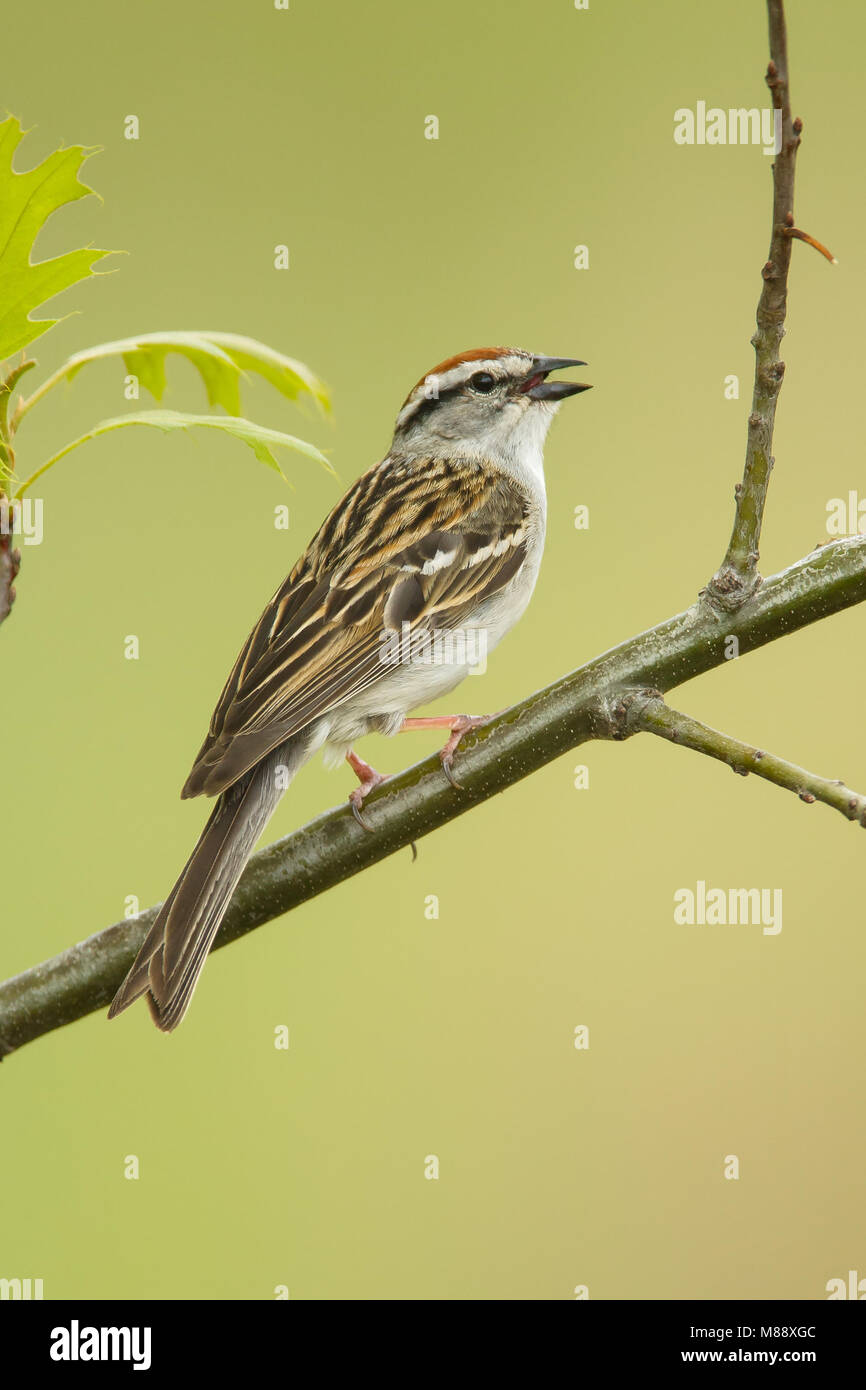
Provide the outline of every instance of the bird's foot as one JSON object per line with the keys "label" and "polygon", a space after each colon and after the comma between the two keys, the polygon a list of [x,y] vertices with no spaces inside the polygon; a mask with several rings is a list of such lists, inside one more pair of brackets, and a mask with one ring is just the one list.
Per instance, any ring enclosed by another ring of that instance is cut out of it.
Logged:
{"label": "bird's foot", "polygon": [[363,816],[362,809],[365,798],[377,787],[389,779],[389,774],[381,774],[356,755],[352,749],[346,755],[347,761],[359,780],[359,786],[352,791],[349,796],[349,801],[354,816],[359,825],[366,831],[371,832],[373,828]]}
{"label": "bird's foot", "polygon": [[450,737],[439,754],[443,769],[450,784],[456,790],[464,790],[453,774],[454,755],[462,738],[468,731],[486,725],[495,715],[476,716],[465,714],[460,715],[410,719],[405,719],[399,732],[430,728],[446,728],[450,730]]}

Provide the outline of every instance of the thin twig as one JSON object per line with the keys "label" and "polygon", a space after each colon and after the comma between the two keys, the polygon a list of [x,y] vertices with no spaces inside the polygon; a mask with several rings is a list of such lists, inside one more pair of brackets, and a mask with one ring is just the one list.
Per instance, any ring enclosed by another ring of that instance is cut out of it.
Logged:
{"label": "thin twig", "polygon": [[786,365],[780,358],[780,346],[785,330],[788,272],[791,258],[795,164],[802,123],[792,121],[788,72],[786,25],[782,0],[767,0],[771,57],[766,76],[775,109],[781,113],[781,146],[773,166],[774,195],[769,256],[762,270],[763,283],[756,316],[757,328],[752,340],[756,355],[752,404],[748,422],[747,450],[743,478],[735,490],[736,507],[734,525],[724,561],[707,587],[707,596],[721,608],[733,612],[751,598],[761,581],[757,568],[763,516],[773,463],[772,450],[775,409]]}
{"label": "thin twig", "polygon": [[[468,736],[458,752],[461,793],[449,787],[436,755],[396,776],[369,797],[364,807],[375,833],[362,831],[347,806],[332,810],[254,856],[247,867],[215,943],[221,947],[382,860],[592,738],[621,738],[621,721],[616,706],[621,691],[649,687],[662,692],[727,662],[734,636],[741,655],[866,600],[866,537],[858,536],[829,543],[765,583],[745,610],[722,619],[715,607],[701,599],[688,610],[627,641],[502,714]],[[159,909],[155,906],[128,920],[123,920],[56,957],[0,985],[0,1056],[108,1004],[128,969]]]}
{"label": "thin twig", "polygon": [[656,694],[629,698],[624,720],[626,733],[647,732],[726,763],[733,771],[743,776],[752,773],[796,794],[805,803],[823,802],[866,829],[866,797],[852,790],[841,781],[826,779],[773,754],[746,744],[706,725],[682,712],[671,708]]}

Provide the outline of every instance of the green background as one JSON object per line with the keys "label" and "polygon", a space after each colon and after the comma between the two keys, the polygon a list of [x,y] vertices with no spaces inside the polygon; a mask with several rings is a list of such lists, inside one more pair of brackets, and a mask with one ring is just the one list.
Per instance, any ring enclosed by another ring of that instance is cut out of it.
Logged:
{"label": "green background", "polygon": [[[551,526],[540,581],[528,615],[457,704],[494,711],[692,601],[723,555],[743,455],[753,359],[749,341],[769,237],[772,162],[757,147],[679,148],[671,136],[677,107],[768,105],[763,3],[502,3],[291,0],[291,7],[196,0],[131,7],[88,0],[16,10],[2,100],[34,130],[18,156],[23,168],[63,142],[103,145],[84,175],[101,193],[55,216],[38,245],[44,256],[84,243],[127,249],[114,274],[67,292],[57,306],[78,311],[36,345],[42,372],[89,343],[165,328],[216,328],[253,335],[309,363],[333,387],[335,425],[317,422],[254,381],[244,413],[331,449],[339,486],[313,463],[286,455],[294,493],[234,442],[130,431],[91,443],[44,479],[45,543],[25,550],[13,619],[3,627],[2,976],[24,969],[122,917],[127,894],[145,906],[165,896],[197,835],[205,808],[177,797],[235,653],[269,596],[347,483],[385,452],[399,401],[421,373],[452,352],[493,341],[586,358],[596,390],[563,408],[547,447]],[[261,930],[212,958],[181,1031],[159,1036],[142,1005],[109,1026],[102,1012],[22,1049],[0,1068],[0,1277],[43,1277],[46,1297],[272,1298],[278,1284],[300,1299],[569,1299],[585,1283],[592,1298],[824,1298],[827,1279],[866,1269],[864,1232],[863,834],[829,811],[651,738],[583,748],[419,844]],[[798,172],[797,222],[836,251],[838,268],[795,246],[786,359],[761,568],[772,574],[825,539],[826,501],[865,486],[861,442],[864,187],[859,135],[866,11],[847,2],[788,5],[794,106],[806,121]],[[866,613],[854,609],[701,678],[672,698],[700,719],[865,790],[866,748],[861,721]],[[32,413],[18,439],[22,471],[100,419],[127,410],[120,366],[99,364]],[[784,930],[675,925],[672,894],[702,879],[712,886],[783,888]],[[353,779],[315,763],[293,785],[267,832],[274,839],[347,795]],[[393,771],[433,750],[435,735],[361,745],[374,764]],[[205,393],[190,367],[170,358],[168,406],[203,410]],[[273,507],[291,505],[290,533],[274,530]],[[290,246],[290,271],[272,268],[277,243]],[[740,375],[741,400],[724,399],[726,374]],[[141,660],[124,660],[125,635],[139,636]],[[139,115],[140,140],[122,138],[126,115]],[[589,245],[590,269],[572,268],[576,244]],[[590,530],[574,530],[576,505],[590,506]],[[574,1050],[576,1025],[589,1025],[590,1050]],[[740,1157],[740,1180],[724,1180],[727,1154]],[[290,1051],[274,1049],[277,1025],[290,1027]],[[439,1155],[439,1181],[424,1179],[427,1154]],[[589,789],[574,789],[575,765],[589,766]],[[440,118],[439,141],[423,138],[428,114]]]}

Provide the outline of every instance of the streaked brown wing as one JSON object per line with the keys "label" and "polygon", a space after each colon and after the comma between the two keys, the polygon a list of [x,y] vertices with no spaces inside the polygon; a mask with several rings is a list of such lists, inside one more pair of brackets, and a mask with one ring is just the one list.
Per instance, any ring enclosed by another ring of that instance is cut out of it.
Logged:
{"label": "streaked brown wing", "polygon": [[181,794],[186,797],[223,791],[272,749],[325,713],[388,674],[389,667],[382,657],[382,635],[406,622],[414,632],[430,626],[455,626],[484,599],[512,580],[525,559],[527,499],[512,478],[471,461],[411,460],[390,457],[356,482],[324,523],[306,551],[268,605],[240,653],[217,704],[208,733]]}

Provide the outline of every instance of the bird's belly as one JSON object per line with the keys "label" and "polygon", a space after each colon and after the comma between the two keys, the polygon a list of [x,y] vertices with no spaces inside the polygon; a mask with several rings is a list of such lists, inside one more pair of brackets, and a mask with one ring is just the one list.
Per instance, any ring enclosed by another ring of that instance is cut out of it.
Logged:
{"label": "bird's belly", "polygon": [[[539,566],[541,545],[530,554],[513,583],[481,604],[458,629],[434,629],[429,641],[417,651],[413,648],[400,662],[370,686],[323,716],[328,725],[326,740],[333,755],[341,756],[359,738],[370,732],[395,734],[409,712],[450,693],[470,674],[483,675],[488,655],[524,612],[534,588]],[[470,704],[478,703],[473,689]]]}
{"label": "bird's belly", "polygon": [[359,738],[372,731],[388,735],[397,732],[408,712],[447,694],[463,681],[473,667],[448,663],[423,665],[414,662],[410,665],[402,665],[383,677],[371,688],[353,697],[343,705],[331,711],[324,718],[329,722],[326,743],[341,755]]}

